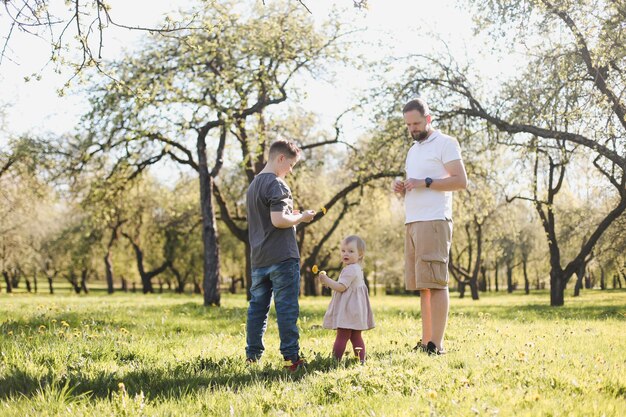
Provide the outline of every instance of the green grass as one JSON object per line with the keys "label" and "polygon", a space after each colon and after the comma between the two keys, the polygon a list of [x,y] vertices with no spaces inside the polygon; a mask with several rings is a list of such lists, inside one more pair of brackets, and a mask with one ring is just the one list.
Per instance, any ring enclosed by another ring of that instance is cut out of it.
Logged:
{"label": "green grass", "polygon": [[547,294],[485,296],[479,301],[452,299],[445,357],[432,357],[411,351],[420,330],[418,297],[381,296],[372,298],[377,327],[364,334],[369,356],[365,367],[349,359],[337,364],[329,357],[335,333],[319,327],[329,298],[305,298],[301,300],[301,347],[309,363],[306,369],[291,375],[282,370],[275,319],[272,315],[266,338],[266,353],[261,364],[247,367],[244,362],[246,302],[243,296],[224,295],[222,308],[205,309],[197,296],[123,294],[78,296],[60,295],[0,294],[0,415],[21,416],[165,415],[170,416],[352,416],[473,415],[528,416],[626,416],[626,291],[586,291],[578,298],[567,297],[565,307],[549,308]]}

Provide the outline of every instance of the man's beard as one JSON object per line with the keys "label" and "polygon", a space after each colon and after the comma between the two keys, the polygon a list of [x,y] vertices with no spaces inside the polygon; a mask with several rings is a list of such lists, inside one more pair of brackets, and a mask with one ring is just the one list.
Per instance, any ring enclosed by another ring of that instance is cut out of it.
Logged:
{"label": "man's beard", "polygon": [[420,142],[427,138],[428,134],[428,130],[417,133],[415,133],[411,132],[411,137],[412,135],[413,140]]}

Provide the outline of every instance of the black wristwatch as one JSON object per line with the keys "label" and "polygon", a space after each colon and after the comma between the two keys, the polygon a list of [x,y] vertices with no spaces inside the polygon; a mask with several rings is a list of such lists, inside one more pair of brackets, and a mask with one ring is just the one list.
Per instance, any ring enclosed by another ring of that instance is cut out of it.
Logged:
{"label": "black wristwatch", "polygon": [[426,176],[425,181],[426,188],[430,188],[431,184],[433,183],[433,179],[429,177],[427,177]]}

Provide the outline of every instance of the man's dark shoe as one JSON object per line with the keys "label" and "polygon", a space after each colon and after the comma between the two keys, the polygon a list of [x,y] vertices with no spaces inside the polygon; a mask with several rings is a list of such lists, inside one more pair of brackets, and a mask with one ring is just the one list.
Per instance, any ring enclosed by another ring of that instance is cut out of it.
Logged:
{"label": "man's dark shoe", "polygon": [[431,341],[426,345],[426,352],[430,355],[444,355],[446,352],[443,350],[441,350],[437,349],[436,345]]}
{"label": "man's dark shoe", "polygon": [[305,361],[301,358],[297,359],[299,360],[293,361],[286,361],[284,367],[284,369],[289,371],[291,372],[295,372],[305,366]]}
{"label": "man's dark shoe", "polygon": [[427,346],[423,344],[421,340],[417,343],[417,345],[411,350],[418,352],[426,352],[427,350]]}

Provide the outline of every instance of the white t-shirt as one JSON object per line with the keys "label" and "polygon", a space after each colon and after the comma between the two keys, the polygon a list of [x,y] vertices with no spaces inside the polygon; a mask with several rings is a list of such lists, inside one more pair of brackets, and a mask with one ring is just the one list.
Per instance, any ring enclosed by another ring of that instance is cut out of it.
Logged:
{"label": "white t-shirt", "polygon": [[[422,179],[429,177],[435,181],[450,176],[443,165],[449,162],[462,159],[459,145],[457,140],[436,130],[422,143],[417,142],[408,150],[405,169],[408,178],[415,178]],[[452,192],[437,191],[429,188],[421,188],[405,192],[405,202],[406,224],[417,221],[443,220],[452,218]]]}

